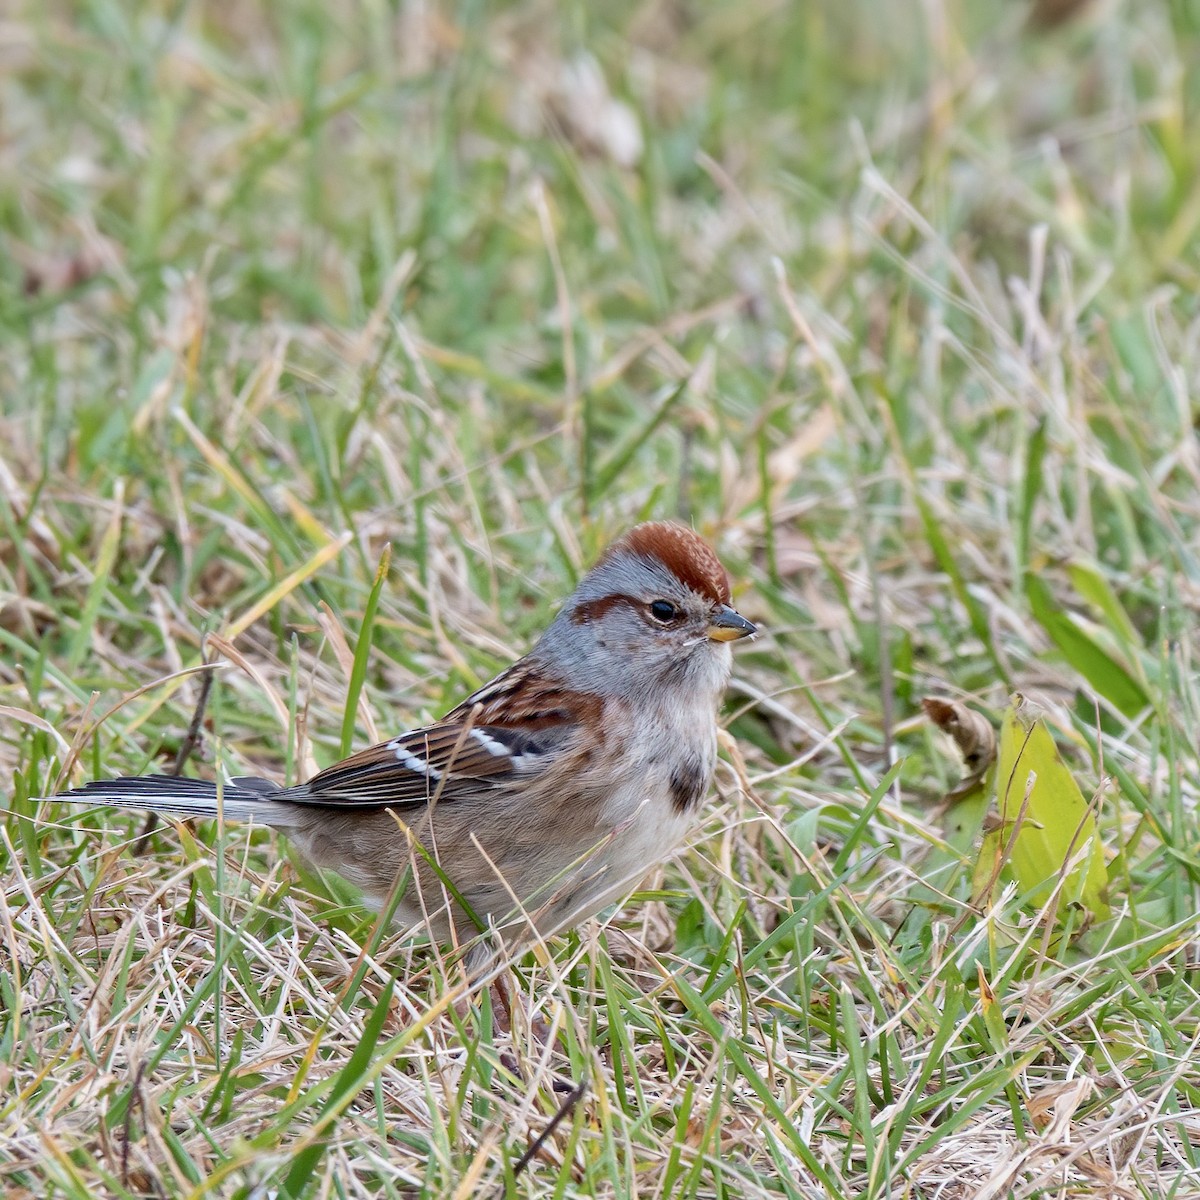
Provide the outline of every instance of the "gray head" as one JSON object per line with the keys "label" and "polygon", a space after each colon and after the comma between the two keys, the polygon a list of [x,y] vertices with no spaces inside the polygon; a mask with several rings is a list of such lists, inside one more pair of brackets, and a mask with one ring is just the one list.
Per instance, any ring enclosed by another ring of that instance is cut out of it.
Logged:
{"label": "gray head", "polygon": [[756,629],[730,606],[730,579],[710,546],[689,528],[673,523],[653,522],[636,526],[611,545],[581,582],[530,656],[535,661],[552,660],[571,688],[637,700],[664,686],[691,689],[715,702],[723,690],[732,664],[728,642],[754,633]]}

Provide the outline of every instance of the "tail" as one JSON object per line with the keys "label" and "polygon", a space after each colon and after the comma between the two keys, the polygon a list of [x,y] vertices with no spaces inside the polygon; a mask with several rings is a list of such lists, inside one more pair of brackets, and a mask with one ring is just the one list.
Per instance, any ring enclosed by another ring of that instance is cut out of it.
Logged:
{"label": "tail", "polygon": [[258,777],[239,777],[228,780],[220,788],[212,782],[189,778],[156,775],[95,781],[46,799],[92,805],[107,805],[159,813],[181,819],[214,818],[220,813],[227,819],[240,822],[255,821],[271,826],[286,827],[294,822],[297,809],[286,801],[287,790]]}

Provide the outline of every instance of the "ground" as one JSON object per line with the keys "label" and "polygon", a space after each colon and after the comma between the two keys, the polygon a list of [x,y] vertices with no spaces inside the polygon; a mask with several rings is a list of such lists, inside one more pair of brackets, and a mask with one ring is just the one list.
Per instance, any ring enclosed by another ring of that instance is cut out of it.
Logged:
{"label": "ground", "polygon": [[[1200,1197],[1200,688],[1200,450],[1195,435],[1200,335],[1200,10],[1183,0],[1088,5],[650,0],[610,3],[62,3],[15,0],[0,20],[0,1181],[5,1197],[231,1196]],[[714,541],[761,636],[738,649],[717,783],[689,844],[626,904],[515,963],[511,1033],[487,993],[466,1004],[451,962],[393,933],[260,828],[158,825],[142,845],[140,816],[36,802],[69,781],[173,768],[197,707],[203,656],[221,664],[187,771],[301,778],[349,750],[437,715],[523,651],[607,539],[646,516],[683,518]],[[1035,898],[980,848],[996,818],[950,796],[967,769],[920,702],[957,699],[996,725],[1015,691],[1040,713],[1097,820],[1108,913]]]}

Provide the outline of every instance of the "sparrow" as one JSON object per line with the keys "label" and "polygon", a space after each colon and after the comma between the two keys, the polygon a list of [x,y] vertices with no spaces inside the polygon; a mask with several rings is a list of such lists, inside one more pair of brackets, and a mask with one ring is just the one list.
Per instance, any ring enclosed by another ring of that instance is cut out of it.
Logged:
{"label": "sparrow", "polygon": [[717,758],[717,714],[731,670],[731,642],[757,632],[731,605],[730,579],[712,548],[691,529],[677,523],[651,522],[635,526],[606,549],[530,651],[436,722],[369,747],[289,788],[258,777],[233,777],[221,784],[185,777],[143,776],[92,782],[53,798],[152,811],[179,819],[208,818],[259,822],[283,833],[310,862],[344,876],[373,908],[392,907],[394,921],[439,941],[463,941],[477,933],[547,936],[566,930],[623,896],[680,842],[694,821],[710,784]]}

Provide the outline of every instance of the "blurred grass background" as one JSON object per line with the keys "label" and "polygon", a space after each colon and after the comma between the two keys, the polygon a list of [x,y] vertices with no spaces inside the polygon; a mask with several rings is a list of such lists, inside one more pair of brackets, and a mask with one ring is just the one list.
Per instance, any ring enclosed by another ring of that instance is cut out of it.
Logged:
{"label": "blurred grass background", "polygon": [[[1027,7],[974,0],[453,5],[426,3],[16,3],[0,16],[0,773],[9,781],[0,846],[0,1178],[10,1197],[515,1195],[967,1197],[1200,1195],[1196,614],[1200,599],[1200,458],[1196,440],[1200,7],[1190,0]],[[737,603],[766,633],[741,653],[726,715],[734,740],[703,830],[637,902],[518,966],[522,1003],[559,1035],[548,1050],[522,1025],[502,1033],[488,1004],[447,1011],[444,964],[384,938],[335,880],[315,877],[264,832],[161,829],[132,857],[137,818],[41,808],[30,800],[73,778],[161,769],[174,761],[196,703],[202,639],[222,662],[195,768],[300,777],[355,746],[434,716],[525,649],[602,544],[646,516],[686,518],[715,541],[736,581]],[[1012,887],[975,892],[978,820],[944,804],[962,765],[921,715],[921,697],[947,694],[997,715],[1015,689],[1043,707],[1102,829],[1114,917],[1065,938]],[[554,1078],[589,1084],[530,1164],[519,1160],[561,1105]],[[362,636],[372,651],[360,704],[342,719]],[[361,628],[376,568],[390,543],[390,572],[373,625]]]}

